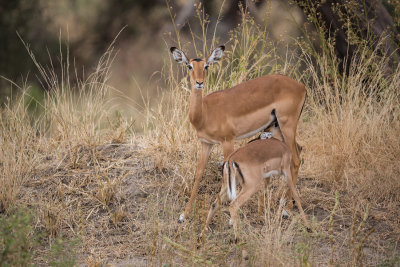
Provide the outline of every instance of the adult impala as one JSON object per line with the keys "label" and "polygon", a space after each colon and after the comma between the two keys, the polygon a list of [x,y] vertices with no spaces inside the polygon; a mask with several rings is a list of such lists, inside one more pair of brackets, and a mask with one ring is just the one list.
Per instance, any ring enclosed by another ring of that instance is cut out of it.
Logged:
{"label": "adult impala", "polygon": [[[296,185],[300,160],[295,138],[297,125],[305,99],[306,91],[304,86],[290,78],[282,75],[266,75],[239,84],[231,88],[211,93],[205,96],[201,95],[205,78],[209,65],[217,62],[221,59],[225,46],[220,46],[213,50],[210,56],[206,59],[188,59],[185,53],[172,46],[170,50],[174,59],[179,63],[184,64],[188,67],[192,89],[189,100],[189,119],[196,131],[201,144],[192,192],[189,200],[184,211],[180,216],[178,222],[182,222],[189,214],[198,190],[199,180],[202,175],[213,145],[221,143],[225,160],[234,151],[234,140],[250,137],[267,128],[276,120],[278,121],[284,140],[293,154],[291,164],[293,181]],[[287,189],[288,209],[292,208],[291,191]]]}

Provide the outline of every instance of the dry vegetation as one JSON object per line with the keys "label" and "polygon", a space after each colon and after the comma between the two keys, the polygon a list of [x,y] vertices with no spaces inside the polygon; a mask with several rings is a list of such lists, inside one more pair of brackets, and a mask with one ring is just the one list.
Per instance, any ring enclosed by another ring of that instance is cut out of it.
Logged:
{"label": "dry vegetation", "polygon": [[[283,73],[305,83],[308,89],[308,96],[298,130],[298,141],[303,147],[298,188],[306,214],[312,222],[315,232],[311,234],[304,231],[297,214],[289,220],[281,220],[277,201],[284,188],[277,179],[263,191],[264,201],[261,213],[257,212],[256,197],[241,210],[241,243],[230,243],[233,234],[227,223],[227,210],[223,208],[214,219],[211,229],[199,246],[197,237],[204,222],[210,204],[220,189],[221,179],[218,164],[223,159],[220,147],[214,149],[200,186],[200,193],[191,219],[179,226],[176,221],[190,193],[197,154],[197,142],[188,119],[188,85],[184,69],[167,60],[161,73],[162,79],[166,81],[159,105],[143,112],[144,123],[142,133],[131,132],[132,123],[108,112],[114,103],[106,98],[111,89],[107,84],[109,66],[113,59],[111,50],[104,55],[94,73],[79,84],[69,85],[68,59],[60,62],[64,67],[63,77],[59,77],[37,64],[44,84],[49,90],[39,118],[33,118],[25,102],[33,101],[22,87],[20,97],[1,108],[0,139],[0,208],[2,221],[18,213],[15,208],[30,210],[32,214],[28,236],[31,241],[27,247],[10,246],[9,253],[0,257],[12,264],[23,264],[15,261],[18,251],[35,251],[34,262],[46,265],[53,262],[74,259],[93,267],[110,263],[125,265],[190,266],[206,265],[221,266],[253,266],[370,265],[395,266],[399,264],[400,214],[400,144],[398,136],[400,129],[399,68],[387,74],[386,69],[388,57],[362,46],[351,64],[348,76],[340,77],[333,53],[312,59],[305,44],[299,41],[293,51],[298,52],[280,59],[273,44],[268,42],[263,28],[244,17],[240,26],[233,32],[222,65],[212,66],[207,83],[208,92],[227,88],[248,79],[269,73]],[[246,262],[242,258],[243,249],[250,255]],[[3,234],[0,246],[4,249],[7,240]],[[207,25],[200,14],[201,25]],[[204,46],[200,56],[209,50]],[[218,43],[213,38],[212,47]]]}

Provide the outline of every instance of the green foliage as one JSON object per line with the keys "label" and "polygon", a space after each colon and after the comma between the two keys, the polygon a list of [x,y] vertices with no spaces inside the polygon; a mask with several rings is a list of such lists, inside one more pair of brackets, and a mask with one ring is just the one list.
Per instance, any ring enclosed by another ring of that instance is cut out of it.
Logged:
{"label": "green foliage", "polygon": [[296,252],[298,253],[298,257],[300,265],[300,266],[305,267],[311,266],[312,265],[310,262],[311,251],[312,251],[309,245],[302,243],[298,243],[296,246]]}
{"label": "green foliage", "polygon": [[[32,226],[34,215],[30,209],[24,208],[17,208],[19,209],[14,209],[8,214],[4,214],[0,216],[0,266],[27,266],[31,265],[36,253],[36,251],[40,246],[39,241],[44,239],[38,238],[45,235],[35,230]],[[73,266],[76,264],[75,255],[75,249],[80,243],[78,237],[70,240],[59,236],[51,245],[46,257],[50,266],[62,267],[65,266]]]}
{"label": "green foliage", "polygon": [[45,94],[39,87],[35,86],[31,86],[24,95],[24,104],[29,114],[30,114],[35,118],[39,117],[44,111],[44,106]]}
{"label": "green foliage", "polygon": [[60,267],[75,266],[76,264],[75,252],[74,252],[76,248],[79,244],[80,242],[78,238],[72,239],[71,240],[65,239],[61,237],[58,237],[51,246],[51,248],[50,252],[48,256],[49,261],[49,265],[55,267]]}
{"label": "green foliage", "polygon": [[391,259],[386,259],[381,263],[376,266],[380,267],[396,267],[400,266],[400,257],[398,256],[396,257],[395,257]]}
{"label": "green foliage", "polygon": [[2,215],[0,218],[0,251],[1,249],[0,258],[1,266],[28,266],[33,256],[33,252],[31,249],[36,240],[34,236],[32,236],[32,229],[31,224],[33,219],[31,212],[27,209],[18,209],[11,212],[10,215]]}

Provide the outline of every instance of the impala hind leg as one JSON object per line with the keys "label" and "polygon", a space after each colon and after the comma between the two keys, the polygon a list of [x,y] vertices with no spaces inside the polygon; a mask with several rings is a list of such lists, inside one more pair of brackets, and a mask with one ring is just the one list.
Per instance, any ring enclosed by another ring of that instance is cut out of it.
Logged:
{"label": "impala hind leg", "polygon": [[182,223],[191,211],[193,203],[197,195],[199,183],[200,178],[201,178],[209,156],[211,151],[212,145],[204,142],[201,142],[201,146],[200,153],[197,165],[194,182],[190,198],[183,213],[179,216],[178,223]]}
{"label": "impala hind leg", "polygon": [[292,179],[292,175],[290,173],[290,168],[286,168],[283,170],[283,174],[287,183],[287,185],[292,193],[295,200],[301,216],[307,228],[310,229],[310,225],[304,212],[300,201],[300,198],[297,191]]}
{"label": "impala hind leg", "polygon": [[230,223],[231,224],[233,225],[235,238],[235,242],[237,242],[238,238],[238,227],[237,212],[240,207],[254,194],[259,190],[260,186],[261,185],[255,186],[249,186],[243,185],[243,187],[239,194],[238,194],[237,198],[232,201],[229,208],[230,216],[231,216]]}
{"label": "impala hind leg", "polygon": [[[297,143],[295,137],[297,125],[297,119],[289,119],[286,117],[277,117],[277,118],[284,141],[291,151],[292,157],[290,166],[291,170],[293,185],[296,186],[298,177],[298,173],[300,165],[300,157]],[[281,200],[281,204],[286,201],[286,208],[289,212],[293,208],[292,195],[291,189],[287,188],[286,191],[286,199]],[[286,217],[288,216],[288,213],[285,209],[283,216]]]}
{"label": "impala hind leg", "polygon": [[[290,166],[291,173],[293,178],[292,179],[293,185],[296,186],[297,182],[299,169],[300,165],[300,159],[298,158],[292,157],[292,160]],[[287,199],[286,207],[288,211],[292,210],[293,209],[293,205],[292,190],[288,187],[286,191],[286,201]]]}

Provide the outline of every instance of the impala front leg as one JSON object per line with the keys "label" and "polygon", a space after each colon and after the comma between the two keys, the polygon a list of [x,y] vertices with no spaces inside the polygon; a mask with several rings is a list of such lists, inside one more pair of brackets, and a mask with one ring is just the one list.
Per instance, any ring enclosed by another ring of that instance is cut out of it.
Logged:
{"label": "impala front leg", "polygon": [[199,183],[199,181],[202,176],[205,167],[208,160],[209,155],[211,151],[212,145],[204,142],[201,142],[200,154],[199,157],[195,175],[194,183],[191,194],[190,198],[183,213],[180,216],[178,222],[179,223],[183,222],[184,220],[190,212],[192,208],[193,202],[195,199],[197,195]]}

